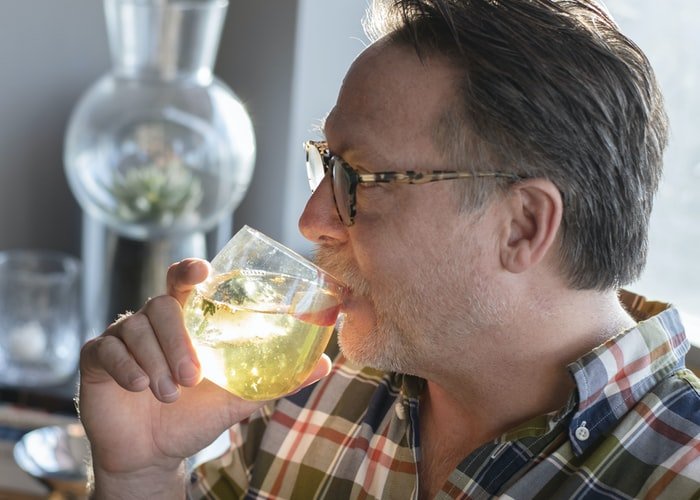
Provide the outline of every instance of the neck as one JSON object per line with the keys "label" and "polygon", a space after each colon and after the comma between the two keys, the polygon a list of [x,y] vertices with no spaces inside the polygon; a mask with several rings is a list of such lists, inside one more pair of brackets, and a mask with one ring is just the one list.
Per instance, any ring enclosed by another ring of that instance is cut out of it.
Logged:
{"label": "neck", "polygon": [[535,416],[561,409],[575,387],[568,373],[568,365],[612,336],[635,324],[621,307],[615,293],[568,291],[535,303],[531,300],[522,307],[513,307],[513,317],[518,321],[507,321],[508,327],[485,332],[467,333],[473,340],[465,346],[441,350],[443,358],[432,373],[427,374],[428,392],[424,407],[427,422],[439,422],[438,428],[452,436],[451,441],[465,452],[461,457],[513,427]]}

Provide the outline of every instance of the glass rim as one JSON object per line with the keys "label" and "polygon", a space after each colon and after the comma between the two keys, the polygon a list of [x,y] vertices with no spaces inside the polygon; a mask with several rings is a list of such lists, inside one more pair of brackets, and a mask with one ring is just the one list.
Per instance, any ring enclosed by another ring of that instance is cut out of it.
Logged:
{"label": "glass rim", "polygon": [[258,230],[247,225],[243,225],[240,230],[244,231],[268,244],[304,266],[316,272],[317,276],[322,278],[324,282],[328,282],[342,291],[346,290],[347,286],[342,281],[307,258]]}
{"label": "glass rim", "polygon": [[[45,279],[58,282],[76,278],[80,272],[81,264],[78,258],[70,254],[56,250],[40,249],[20,249],[0,250],[0,268],[3,268],[13,263],[22,264],[39,264],[33,268],[22,268],[13,270],[25,273],[40,274]],[[41,266],[46,263],[57,264],[55,268],[51,269],[47,269]],[[12,270],[9,266],[7,270]]]}

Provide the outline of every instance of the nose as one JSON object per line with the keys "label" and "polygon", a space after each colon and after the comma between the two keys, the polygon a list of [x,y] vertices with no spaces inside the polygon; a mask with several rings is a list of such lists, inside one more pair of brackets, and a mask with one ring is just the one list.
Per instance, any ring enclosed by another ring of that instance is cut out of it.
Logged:
{"label": "nose", "polygon": [[347,229],[340,219],[334,201],[330,178],[327,174],[309,199],[299,220],[299,229],[303,236],[310,241],[317,244],[331,244],[345,241],[347,236]]}

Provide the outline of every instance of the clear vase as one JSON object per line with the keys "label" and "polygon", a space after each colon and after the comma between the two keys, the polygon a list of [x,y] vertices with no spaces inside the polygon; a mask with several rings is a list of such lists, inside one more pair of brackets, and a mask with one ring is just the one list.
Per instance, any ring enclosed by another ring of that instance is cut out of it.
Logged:
{"label": "clear vase", "polygon": [[140,306],[147,298],[164,290],[164,270],[170,262],[189,256],[207,256],[205,234],[228,220],[245,194],[253,172],[255,149],[253,128],[246,110],[230,88],[214,76],[212,71],[228,2],[224,0],[103,0],[112,58],[112,69],[89,88],[74,108],[65,137],[64,162],[69,184],[83,210],[84,305],[91,333],[97,333],[122,310]]}
{"label": "clear vase", "polygon": [[227,4],[223,1],[104,0],[113,64],[112,71],[97,81],[80,100],[70,119],[65,146],[65,165],[71,188],[84,210],[125,236],[140,239],[209,230],[239,203],[246,190],[252,174],[255,149],[253,129],[248,114],[233,92],[212,74],[212,70]]}

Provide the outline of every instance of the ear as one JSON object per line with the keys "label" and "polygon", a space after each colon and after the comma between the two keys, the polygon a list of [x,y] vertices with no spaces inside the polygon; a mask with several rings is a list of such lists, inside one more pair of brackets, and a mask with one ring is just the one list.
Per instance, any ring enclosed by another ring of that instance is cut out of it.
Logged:
{"label": "ear", "polygon": [[512,186],[507,199],[508,209],[504,237],[501,244],[500,255],[502,265],[511,272],[520,273],[539,263],[551,248],[556,238],[561,222],[563,210],[563,201],[560,193],[556,186],[550,181],[545,179],[527,179]]}

